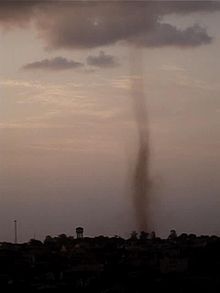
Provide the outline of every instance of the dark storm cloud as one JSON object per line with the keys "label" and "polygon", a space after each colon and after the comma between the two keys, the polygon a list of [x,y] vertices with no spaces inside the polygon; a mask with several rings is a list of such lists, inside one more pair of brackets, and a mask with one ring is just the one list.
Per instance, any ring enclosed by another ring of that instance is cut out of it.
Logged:
{"label": "dark storm cloud", "polygon": [[37,7],[38,2],[28,1],[24,1],[18,0],[14,1],[6,0],[2,0],[0,3],[0,25],[4,25],[6,27],[10,27],[23,26],[28,24],[33,18],[35,11],[36,5]]}
{"label": "dark storm cloud", "polygon": [[57,58],[47,59],[43,59],[43,60],[27,64],[24,67],[23,65],[23,69],[28,70],[48,70],[53,71],[62,70],[66,70],[78,68],[82,66],[83,66],[83,64],[79,62],[76,62],[72,60],[67,60],[66,58],[60,57],[55,57]]}
{"label": "dark storm cloud", "polygon": [[96,56],[88,56],[87,59],[87,64],[90,65],[100,67],[105,67],[103,68],[110,67],[114,67],[118,65],[118,64],[115,59],[114,56],[109,55],[104,52],[105,51],[100,51],[98,55]]}
{"label": "dark storm cloud", "polygon": [[171,45],[175,46],[188,47],[193,47],[201,45],[210,43],[213,39],[207,33],[205,29],[198,25],[195,25],[184,30],[180,30],[169,24],[159,24],[147,34],[136,37],[131,41],[140,46],[147,47],[159,47]]}
{"label": "dark storm cloud", "polygon": [[114,44],[120,42],[124,43],[128,42],[138,46],[148,47],[157,46],[186,46],[191,47],[211,43],[211,38],[205,30],[199,26],[193,26],[183,31],[179,30],[173,25],[161,23],[163,16],[173,13],[180,14],[188,14],[194,12],[212,12],[220,9],[220,3],[208,1],[181,1],[141,2],[135,1],[127,2],[123,1],[119,2],[109,1],[100,2],[90,1],[60,1],[56,2],[50,1],[45,2],[35,1],[18,1],[5,1],[0,4],[0,24],[6,27],[24,26],[32,22],[37,30],[38,35],[44,42],[48,48],[53,49],[91,48]]}

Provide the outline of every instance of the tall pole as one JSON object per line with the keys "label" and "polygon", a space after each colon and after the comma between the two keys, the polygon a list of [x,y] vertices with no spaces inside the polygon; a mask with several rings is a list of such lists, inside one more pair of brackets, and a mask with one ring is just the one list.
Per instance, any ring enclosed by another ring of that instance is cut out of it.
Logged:
{"label": "tall pole", "polygon": [[17,244],[17,220],[14,220],[14,243]]}

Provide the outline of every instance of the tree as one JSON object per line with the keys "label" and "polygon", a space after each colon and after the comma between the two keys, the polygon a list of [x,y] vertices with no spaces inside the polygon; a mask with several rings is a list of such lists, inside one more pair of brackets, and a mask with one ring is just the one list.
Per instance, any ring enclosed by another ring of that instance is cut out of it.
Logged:
{"label": "tree", "polygon": [[170,232],[170,235],[168,237],[169,240],[174,240],[178,237],[177,236],[176,230],[172,229]]}
{"label": "tree", "polygon": [[137,240],[137,235],[139,234],[135,231],[132,231],[130,235],[130,239],[133,240]]}
{"label": "tree", "polygon": [[29,245],[33,246],[38,247],[42,246],[43,244],[40,240],[32,239],[30,239],[29,244]]}
{"label": "tree", "polygon": [[140,234],[139,238],[140,240],[144,240],[148,239],[149,235],[150,234],[144,231],[141,231]]}

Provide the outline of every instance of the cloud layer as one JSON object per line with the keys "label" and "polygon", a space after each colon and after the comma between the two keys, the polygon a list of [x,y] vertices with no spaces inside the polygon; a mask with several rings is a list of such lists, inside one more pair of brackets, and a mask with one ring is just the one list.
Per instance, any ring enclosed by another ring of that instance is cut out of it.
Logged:
{"label": "cloud layer", "polygon": [[116,61],[114,56],[106,54],[105,53],[104,51],[100,51],[98,56],[91,56],[91,55],[87,57],[87,64],[90,65],[98,67],[102,67],[106,68],[110,67],[114,67],[118,65],[117,61]]}
{"label": "cloud layer", "polygon": [[194,12],[212,12],[220,9],[220,3],[212,1],[172,1],[150,2],[138,2],[134,1],[130,2],[110,2],[106,1],[102,2],[85,1],[81,2],[62,2],[64,1],[52,2],[48,1],[44,3],[36,1],[25,1],[18,0],[14,2],[6,1],[0,4],[0,26],[7,28],[29,25],[31,21],[37,30],[38,35],[49,49],[55,49],[92,48],[114,44],[119,42],[132,44],[136,46],[149,47],[172,46],[192,47],[210,43],[212,39],[204,28],[198,25],[189,27],[185,30],[181,30],[170,24],[162,23],[161,20],[164,16],[172,13],[181,14],[188,14]]}
{"label": "cloud layer", "polygon": [[66,58],[62,57],[54,57],[56,58],[48,59],[44,59],[40,61],[29,63],[24,66],[23,65],[23,69],[28,70],[48,70],[53,71],[62,70],[75,69],[83,66],[83,63],[78,62],[71,60],[67,60]]}
{"label": "cloud layer", "polygon": [[207,34],[206,30],[202,27],[198,25],[195,25],[184,30],[180,30],[169,24],[163,23],[165,24],[159,24],[147,34],[138,36],[130,39],[134,44],[144,47],[159,47],[168,46],[191,47],[195,47],[204,44],[210,44],[213,38]]}

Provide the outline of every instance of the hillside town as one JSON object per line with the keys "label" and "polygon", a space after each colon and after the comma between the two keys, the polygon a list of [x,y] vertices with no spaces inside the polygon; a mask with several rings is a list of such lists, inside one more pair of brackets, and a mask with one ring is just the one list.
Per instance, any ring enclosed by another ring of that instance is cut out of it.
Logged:
{"label": "hillside town", "polygon": [[63,234],[56,237],[47,236],[43,242],[32,238],[28,243],[11,243],[1,242],[0,247],[0,282],[2,292],[10,292],[20,290],[30,292],[98,292],[102,293],[125,292],[148,292],[149,290],[169,292],[219,292],[220,284],[220,238],[216,236],[197,236],[193,234],[177,234],[175,230],[171,230],[167,239],[158,238],[154,232],[150,233],[143,232],[139,234],[134,231],[127,240],[118,236],[112,237],[99,236],[92,238],[83,236],[83,227],[77,227],[76,232],[76,237]]}

